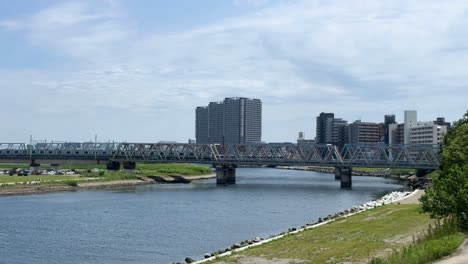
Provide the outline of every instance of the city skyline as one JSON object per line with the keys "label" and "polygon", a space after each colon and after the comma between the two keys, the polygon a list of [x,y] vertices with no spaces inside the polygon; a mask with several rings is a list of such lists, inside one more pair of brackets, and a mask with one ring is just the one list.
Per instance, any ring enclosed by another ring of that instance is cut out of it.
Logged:
{"label": "city skyline", "polygon": [[359,120],[382,123],[384,114],[395,114],[397,122],[402,122],[404,109],[417,109],[419,120],[434,120],[441,115],[451,122],[458,119],[466,111],[468,94],[466,68],[468,54],[466,44],[468,2],[462,1],[441,2],[437,1],[396,1],[386,2],[364,1],[357,5],[342,1],[315,2],[309,1],[174,1],[170,3],[129,1],[60,1],[44,0],[31,3],[0,1],[0,57],[0,88],[3,100],[0,111],[4,129],[0,130],[0,139],[7,142],[27,142],[30,134],[35,139],[74,141],[94,140],[96,133],[102,141],[156,142],[162,140],[186,142],[188,138],[195,138],[193,108],[218,98],[233,97],[260,98],[263,103],[263,127],[262,140],[269,142],[287,141],[294,142],[298,131],[304,131],[307,137],[315,137],[315,117],[321,112],[331,112],[348,121]]}

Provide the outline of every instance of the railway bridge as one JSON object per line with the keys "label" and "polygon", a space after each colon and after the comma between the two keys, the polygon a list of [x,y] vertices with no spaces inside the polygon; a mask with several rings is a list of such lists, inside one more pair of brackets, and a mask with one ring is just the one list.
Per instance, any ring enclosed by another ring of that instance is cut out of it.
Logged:
{"label": "railway bridge", "polygon": [[342,188],[352,187],[352,167],[394,168],[435,169],[440,167],[439,154],[439,146],[430,144],[412,145],[360,144],[348,144],[340,151],[336,146],[328,144],[322,145],[306,144],[203,144],[161,143],[127,143],[63,142],[61,143],[37,143],[33,144],[17,143],[0,143],[0,163],[29,163],[32,170],[37,169],[41,163],[46,164],[106,164],[109,170],[118,170],[122,167],[127,170],[134,170],[137,162],[156,163],[189,163],[210,164],[216,168],[217,184],[224,184],[235,183],[237,166],[314,166],[335,167],[335,179],[340,179]]}

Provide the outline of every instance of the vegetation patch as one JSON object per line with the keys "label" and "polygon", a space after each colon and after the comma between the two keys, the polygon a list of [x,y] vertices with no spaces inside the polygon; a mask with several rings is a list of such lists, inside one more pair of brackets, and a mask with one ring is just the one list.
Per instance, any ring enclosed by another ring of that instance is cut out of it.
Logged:
{"label": "vegetation patch", "polygon": [[411,242],[406,239],[415,233],[423,231],[432,221],[428,214],[422,214],[417,204],[402,205],[388,205],[370,210],[345,218],[340,219],[320,227],[309,229],[294,235],[288,235],[279,239],[220,259],[209,263],[215,263],[221,260],[225,263],[235,263],[239,255],[245,257],[259,257],[267,259],[298,259],[303,260],[307,263],[336,263],[356,261],[365,262],[370,261],[372,257],[380,252],[401,249],[405,242]]}

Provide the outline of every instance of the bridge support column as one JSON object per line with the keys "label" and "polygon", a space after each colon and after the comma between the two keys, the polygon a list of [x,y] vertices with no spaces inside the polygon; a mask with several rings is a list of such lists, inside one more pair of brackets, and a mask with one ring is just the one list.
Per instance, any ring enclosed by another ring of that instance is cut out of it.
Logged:
{"label": "bridge support column", "polygon": [[341,185],[341,188],[351,188],[352,186],[352,167],[336,167],[335,170],[335,179],[337,179],[339,177]]}
{"label": "bridge support column", "polygon": [[32,160],[29,166],[30,166],[30,173],[33,174],[39,174],[40,166],[41,165],[37,163],[33,160]]}
{"label": "bridge support column", "polygon": [[120,166],[121,166],[120,162],[116,161],[111,161],[106,164],[106,166],[107,170],[116,171],[120,170]]}
{"label": "bridge support column", "polygon": [[341,180],[341,168],[339,167],[335,167],[335,180]]}
{"label": "bridge support column", "polygon": [[51,169],[54,171],[58,171],[60,169],[60,165],[58,164],[51,164]]}
{"label": "bridge support column", "polygon": [[236,181],[236,167],[232,165],[221,165],[216,167],[216,180],[217,184],[234,184]]}
{"label": "bridge support column", "polygon": [[123,167],[125,172],[130,173],[134,173],[135,171],[136,166],[136,162],[130,161],[127,161],[123,162]]}

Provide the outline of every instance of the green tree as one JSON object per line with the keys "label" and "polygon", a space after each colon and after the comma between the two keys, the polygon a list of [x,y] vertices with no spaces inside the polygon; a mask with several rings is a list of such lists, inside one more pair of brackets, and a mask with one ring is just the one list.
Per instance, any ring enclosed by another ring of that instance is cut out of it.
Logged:
{"label": "green tree", "polygon": [[442,159],[442,172],[437,180],[435,179],[432,187],[428,189],[421,199],[423,211],[430,212],[433,217],[442,217],[451,215],[455,215],[458,219],[462,229],[468,230],[468,111],[461,120],[455,122],[444,138],[441,155]]}

